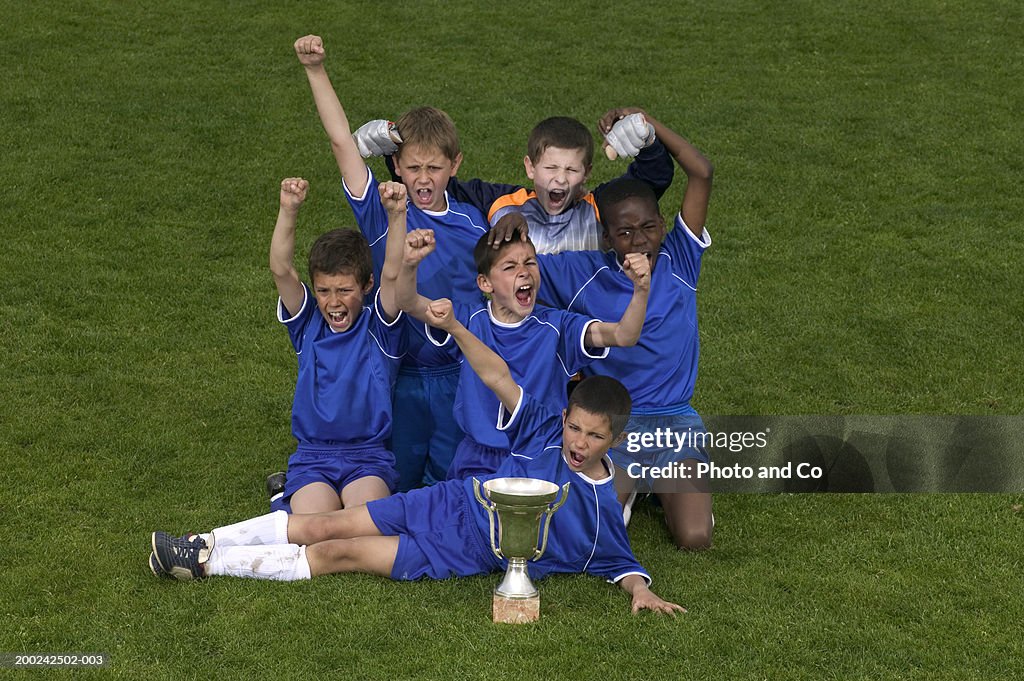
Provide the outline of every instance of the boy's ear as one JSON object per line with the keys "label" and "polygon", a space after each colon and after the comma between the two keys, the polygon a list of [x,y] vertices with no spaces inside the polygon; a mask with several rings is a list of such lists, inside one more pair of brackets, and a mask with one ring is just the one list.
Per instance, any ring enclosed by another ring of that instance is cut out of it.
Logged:
{"label": "boy's ear", "polygon": [[528,154],[524,158],[524,165],[526,173],[528,179],[533,180],[535,170],[534,165]]}
{"label": "boy's ear", "polygon": [[374,277],[372,273],[371,273],[368,280],[367,284],[364,286],[362,291],[364,296],[368,295],[373,288],[374,284]]}
{"label": "boy's ear", "polygon": [[477,278],[477,282],[478,288],[482,291],[486,293],[493,293],[493,287],[490,281],[486,276],[482,274],[478,274]]}
{"label": "boy's ear", "polygon": [[452,161],[452,166],[451,175],[455,177],[463,159],[463,155],[460,151]]}
{"label": "boy's ear", "polygon": [[616,447],[626,441],[628,437],[629,433],[623,430],[616,438],[614,438],[610,446],[610,448]]}
{"label": "boy's ear", "polygon": [[584,181],[585,182],[589,181],[592,169],[593,168],[592,163],[585,168],[585,172]]}

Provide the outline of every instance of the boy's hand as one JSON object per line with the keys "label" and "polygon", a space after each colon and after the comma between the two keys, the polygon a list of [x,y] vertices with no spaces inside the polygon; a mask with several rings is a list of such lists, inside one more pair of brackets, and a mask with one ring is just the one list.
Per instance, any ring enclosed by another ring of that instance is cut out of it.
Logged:
{"label": "boy's hand", "polygon": [[431,326],[435,327],[444,331],[451,331],[457,322],[455,317],[451,300],[446,298],[431,301],[427,306],[428,322]]}
{"label": "boy's hand", "polygon": [[408,265],[417,265],[428,255],[434,250],[435,246],[434,234],[433,230],[423,229],[409,232],[406,237],[403,262]]}
{"label": "boy's hand", "polygon": [[363,124],[352,134],[360,155],[364,158],[375,156],[393,155],[403,141],[393,122],[381,119],[376,119]]}
{"label": "boy's hand", "polygon": [[303,203],[307,195],[309,184],[307,180],[300,178],[286,178],[281,182],[280,204],[282,209],[296,212]]}
{"label": "boy's hand", "polygon": [[493,249],[498,249],[503,242],[511,241],[513,232],[518,229],[521,241],[525,242],[528,237],[528,224],[525,218],[521,213],[515,212],[510,212],[498,220],[488,233],[488,238],[487,242]]}
{"label": "boy's hand", "polygon": [[294,48],[301,64],[306,67],[313,66],[317,66],[323,63],[325,59],[325,54],[322,37],[314,35],[308,35],[295,40]]}
{"label": "boy's hand", "polygon": [[654,126],[646,119],[646,113],[641,109],[634,107],[611,109],[599,121],[598,126],[605,138],[606,154],[612,160],[617,157],[635,157],[641,149],[651,145],[656,138]]}
{"label": "boy's hand", "polygon": [[650,262],[646,255],[639,253],[630,253],[625,255],[623,263],[623,269],[633,283],[635,289],[649,291],[651,276]]}
{"label": "boy's hand", "polygon": [[632,613],[635,614],[641,610],[646,609],[675,616],[675,612],[688,612],[682,606],[663,600],[646,587],[642,587],[635,590],[633,594],[632,603]]}
{"label": "boy's hand", "polygon": [[406,197],[407,193],[406,187],[402,184],[397,182],[383,182],[378,187],[381,199],[381,203],[389,215],[401,215],[407,211]]}

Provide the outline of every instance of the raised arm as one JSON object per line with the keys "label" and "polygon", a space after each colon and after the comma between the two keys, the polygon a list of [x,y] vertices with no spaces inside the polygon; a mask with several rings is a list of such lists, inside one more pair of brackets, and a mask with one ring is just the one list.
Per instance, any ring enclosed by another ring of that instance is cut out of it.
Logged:
{"label": "raised arm", "polygon": [[456,319],[451,301],[446,298],[428,302],[428,323],[450,334],[458,345],[463,355],[480,379],[496,396],[509,413],[514,412],[521,396],[521,389],[512,376],[506,362],[496,353],[488,347]]}
{"label": "raised arm", "polygon": [[604,322],[596,322],[588,325],[586,335],[586,345],[590,347],[623,347],[635,345],[639,339],[646,313],[651,278],[650,263],[646,255],[639,253],[631,253],[626,255],[622,268],[632,281],[634,288],[633,295],[619,322],[614,323]]}
{"label": "raised arm", "polygon": [[[610,110],[599,122],[599,128],[606,137],[610,147],[629,153],[638,153],[641,148],[653,142],[655,138],[660,141],[687,175],[687,184],[680,209],[684,221],[696,237],[702,237],[709,203],[713,176],[713,165],[691,143],[640,108],[629,107]],[[609,137],[613,127],[619,120],[643,123],[640,130],[626,126],[619,138]],[[655,133],[652,137],[649,133],[650,129]]]}
{"label": "raised arm", "polygon": [[[432,301],[417,292],[417,265],[435,249],[434,230],[415,230],[406,234],[404,220],[401,227],[389,220],[388,247],[388,257],[392,258],[391,251],[393,238],[399,238],[399,234],[403,235],[401,242],[403,249],[395,283],[395,296],[397,307],[419,321],[430,323],[427,307]],[[397,258],[397,247],[395,252]]]}
{"label": "raised arm", "polygon": [[713,180],[713,165],[700,151],[684,138],[649,115],[645,114],[648,120],[654,127],[657,136],[685,173],[687,177],[687,183],[680,209],[685,224],[696,237],[702,237],[706,220]]}
{"label": "raised arm", "polygon": [[365,163],[352,136],[348,119],[328,76],[324,66],[325,52],[322,39],[315,35],[307,35],[297,40],[293,46],[300,63],[304,66],[321,122],[330,140],[333,153],[346,186],[354,193],[359,194],[366,187],[368,171]]}
{"label": "raised arm", "polygon": [[294,265],[295,232],[298,212],[307,195],[308,182],[300,178],[285,178],[281,184],[279,213],[272,237],[269,258],[269,266],[284,308],[293,316],[298,313],[305,295],[299,274]]}
{"label": "raised arm", "polygon": [[381,308],[389,320],[396,318],[400,310],[397,300],[396,289],[402,265],[405,237],[407,230],[407,190],[403,184],[396,182],[382,182],[378,188],[382,204],[388,215],[388,228],[384,262],[382,267],[379,297]]}
{"label": "raised arm", "polygon": [[643,609],[648,609],[654,611],[673,615],[677,612],[685,613],[686,609],[679,605],[666,601],[659,597],[647,586],[647,582],[642,576],[634,574],[625,577],[618,582],[621,587],[632,596],[631,609],[634,614]]}

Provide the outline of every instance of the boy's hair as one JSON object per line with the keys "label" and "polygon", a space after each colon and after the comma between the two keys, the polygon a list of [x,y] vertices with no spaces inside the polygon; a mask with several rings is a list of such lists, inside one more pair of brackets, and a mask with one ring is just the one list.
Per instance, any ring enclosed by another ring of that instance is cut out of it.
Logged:
{"label": "boy's hair", "polygon": [[595,196],[599,215],[605,216],[610,209],[625,200],[632,198],[637,198],[649,203],[655,212],[660,215],[660,211],[656,194],[650,185],[637,179],[629,178],[619,178],[606,184]]}
{"label": "boy's hair", "polygon": [[631,398],[627,389],[617,380],[608,376],[596,375],[585,378],[575,387],[569,396],[567,413],[571,413],[575,406],[591,414],[602,415],[608,418],[613,439],[618,437],[626,427],[631,410]]}
{"label": "boy's hair", "polygon": [[[487,276],[503,251],[514,244],[521,243],[521,233],[518,228],[512,231],[510,239],[500,242],[499,248],[495,249],[492,244],[488,244],[488,234],[482,234],[475,247],[473,254],[478,273]],[[525,242],[536,251],[535,246],[528,236]]]}
{"label": "boy's hair", "polygon": [[593,137],[587,128],[577,119],[566,117],[551,117],[540,122],[533,128],[528,139],[528,156],[533,163],[537,163],[545,150],[549,147],[554,147],[573,150],[580,149],[584,151],[584,164],[587,168],[592,165],[594,150]]}
{"label": "boy's hair", "polygon": [[362,288],[369,282],[372,274],[372,257],[369,245],[366,239],[359,231],[351,229],[335,229],[320,235],[310,249],[308,263],[310,281],[317,274],[331,275],[342,274],[351,274]]}
{"label": "boy's hair", "polygon": [[[454,161],[461,151],[457,132],[453,120],[443,111],[433,107],[420,107],[411,110],[402,115],[396,123],[396,128],[403,141],[403,145],[415,144],[422,147],[435,148],[441,151],[449,160]],[[396,153],[400,156],[402,144]]]}

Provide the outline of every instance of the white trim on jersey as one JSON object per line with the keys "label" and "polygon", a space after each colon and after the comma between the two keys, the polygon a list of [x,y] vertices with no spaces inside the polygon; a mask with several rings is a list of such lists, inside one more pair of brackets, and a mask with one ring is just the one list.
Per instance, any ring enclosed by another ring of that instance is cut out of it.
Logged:
{"label": "white trim on jersey", "polygon": [[374,178],[372,171],[369,166],[365,166],[367,173],[366,184],[362,189],[360,195],[356,196],[348,187],[343,176],[342,181],[343,189],[348,196],[354,201],[361,202],[367,198],[367,191]]}
{"label": "white trim on jersey", "polygon": [[594,500],[594,505],[596,521],[595,533],[593,539],[593,544],[592,551],[581,571],[585,573],[589,565],[595,554],[601,529],[601,520],[600,505],[596,487],[592,482],[591,484]]}
{"label": "white trim on jersey", "polygon": [[586,343],[587,330],[591,324],[600,322],[600,320],[592,319],[586,323],[580,337],[580,346],[584,355],[592,359],[603,359],[608,357],[610,351],[610,347],[595,347],[594,350],[602,350],[601,354],[593,354],[589,352]]}
{"label": "white trim on jersey", "polygon": [[277,317],[279,322],[286,324],[295,320],[300,316],[301,316],[306,307],[309,291],[308,287],[303,284],[302,286],[303,292],[303,300],[298,312],[286,320],[283,316],[283,312],[286,311],[283,305],[283,301],[278,296],[277,307]]}
{"label": "white trim on jersey", "polygon": [[631,571],[622,574],[613,579],[608,580],[608,582],[613,584],[617,584],[623,579],[631,575],[638,575],[644,578],[648,587],[652,584],[653,580],[648,574],[640,572],[635,571]]}
{"label": "white trim on jersey", "polygon": [[383,311],[380,307],[379,301],[380,289],[378,289],[374,297],[373,305],[374,309],[374,312],[381,323],[390,328],[399,322],[402,318],[404,314],[402,310],[399,310],[394,320],[390,323],[386,321],[383,315]]}
{"label": "white trim on jersey", "polygon": [[[514,410],[510,414],[505,410],[503,405],[499,402],[499,415],[496,424],[496,428],[500,431],[504,432],[515,420],[519,413],[525,397],[525,392],[521,385],[517,385],[520,391]],[[507,414],[507,418],[502,417]]]}
{"label": "white trim on jersey", "polygon": [[[589,284],[599,275],[602,270],[607,270],[609,269],[607,265],[603,265],[582,285],[573,297],[568,306],[567,305],[567,310],[572,310],[572,306],[576,299]],[[621,264],[620,267],[621,270]]]}

